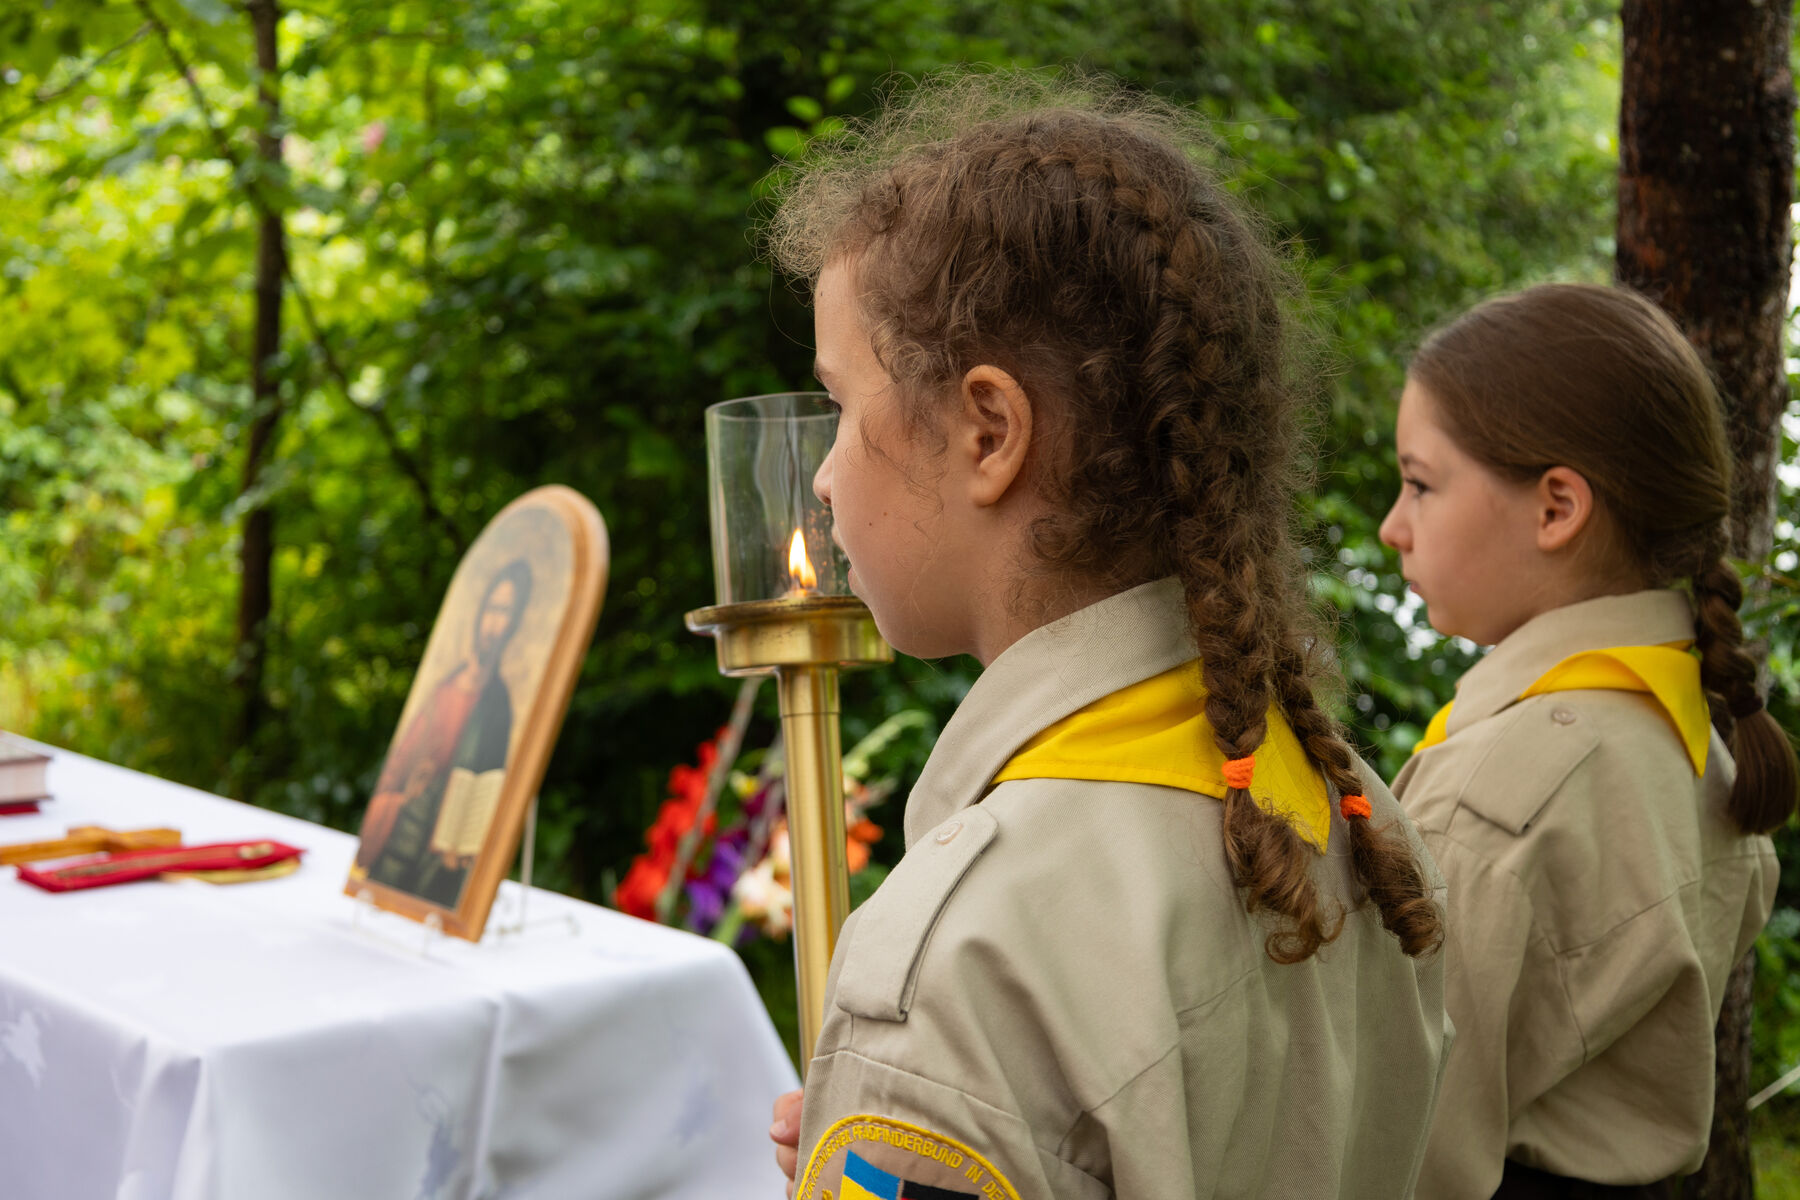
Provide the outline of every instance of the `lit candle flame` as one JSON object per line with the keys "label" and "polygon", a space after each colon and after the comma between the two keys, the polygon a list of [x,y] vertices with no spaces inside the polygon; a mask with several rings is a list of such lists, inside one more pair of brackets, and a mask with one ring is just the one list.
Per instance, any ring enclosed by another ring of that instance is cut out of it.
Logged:
{"label": "lit candle flame", "polygon": [[800,529],[796,528],[790,543],[788,555],[788,571],[793,590],[799,593],[813,592],[817,586],[817,576],[808,556],[805,541]]}

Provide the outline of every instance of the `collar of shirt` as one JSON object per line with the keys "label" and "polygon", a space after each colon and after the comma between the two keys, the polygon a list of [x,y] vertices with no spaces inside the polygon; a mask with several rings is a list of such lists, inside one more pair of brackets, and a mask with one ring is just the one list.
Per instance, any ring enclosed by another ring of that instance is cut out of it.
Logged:
{"label": "collar of shirt", "polygon": [[908,800],[904,826],[906,847],[958,811],[979,801],[1013,753],[1041,730],[1115,691],[1179,666],[1195,657],[1180,582],[1171,576],[1122,592],[1035,630],[1004,651],[983,672],[943,730]]}
{"label": "collar of shirt", "polygon": [[1656,645],[1693,639],[1695,633],[1693,613],[1686,595],[1671,589],[1654,589],[1622,595],[1606,596],[1560,607],[1532,618],[1513,632],[1459,679],[1445,731],[1448,737],[1503,710],[1562,660],[1582,651],[1627,646]]}

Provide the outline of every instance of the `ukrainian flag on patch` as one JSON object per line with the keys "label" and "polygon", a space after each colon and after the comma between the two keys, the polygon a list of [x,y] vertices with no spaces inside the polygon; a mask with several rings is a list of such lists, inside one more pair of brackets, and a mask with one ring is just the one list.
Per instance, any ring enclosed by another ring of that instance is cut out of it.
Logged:
{"label": "ukrainian flag on patch", "polygon": [[963,1197],[973,1198],[974,1194],[943,1189],[904,1180],[873,1165],[860,1157],[853,1151],[847,1151],[842,1174],[840,1200],[956,1200]]}
{"label": "ukrainian flag on patch", "polygon": [[902,1181],[899,1177],[882,1170],[858,1156],[854,1151],[847,1151],[843,1170],[841,1194],[842,1200],[899,1200]]}

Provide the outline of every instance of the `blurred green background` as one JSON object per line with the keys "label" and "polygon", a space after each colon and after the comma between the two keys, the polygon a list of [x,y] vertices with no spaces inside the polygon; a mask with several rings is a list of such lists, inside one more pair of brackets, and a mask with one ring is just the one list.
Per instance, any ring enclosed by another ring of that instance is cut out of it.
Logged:
{"label": "blurred green background", "polygon": [[[315,0],[285,8],[274,73],[259,72],[246,11],[228,0],[10,0],[0,7],[0,727],[342,828],[355,827],[459,551],[507,500],[541,482],[567,483],[594,499],[610,525],[614,560],[605,610],[542,792],[538,880],[599,902],[625,869],[663,797],[666,774],[724,721],[734,689],[680,615],[711,600],[700,411],[716,399],[810,385],[810,314],[755,256],[752,224],[767,173],[811,134],[870,108],[879,89],[949,63],[1078,64],[1115,74],[1213,116],[1230,176],[1303,258],[1323,340],[1317,488],[1305,507],[1319,596],[1340,614],[1345,714],[1369,757],[1391,775],[1472,654],[1425,629],[1374,529],[1397,487],[1390,427],[1407,351],[1432,324],[1489,292],[1549,277],[1606,280],[1612,267],[1620,34],[1612,7],[1582,2],[1140,0],[982,3],[935,0],[457,0]],[[1788,829],[1781,908],[1760,944],[1755,1087],[1800,1062],[1800,837]],[[1752,625],[1770,643],[1776,713],[1797,726],[1796,422],[1789,420],[1777,537]],[[273,513],[273,589],[260,722],[246,740],[236,622],[243,513],[259,505]],[[922,706],[942,721],[973,677],[971,663],[905,661],[846,680],[846,745],[891,713]],[[250,367],[258,204],[283,216],[291,270],[270,394],[253,399]],[[1758,1111],[1762,1194],[1800,1197],[1800,1088]],[[762,941],[744,950],[780,1024],[792,1021],[788,948]],[[259,83],[280,97],[281,165],[258,161]],[[258,417],[275,417],[273,454],[246,490],[243,445]],[[899,742],[885,767],[910,781],[930,738]],[[871,815],[889,826],[876,862],[898,858],[899,797]],[[750,744],[773,734],[766,706]]]}

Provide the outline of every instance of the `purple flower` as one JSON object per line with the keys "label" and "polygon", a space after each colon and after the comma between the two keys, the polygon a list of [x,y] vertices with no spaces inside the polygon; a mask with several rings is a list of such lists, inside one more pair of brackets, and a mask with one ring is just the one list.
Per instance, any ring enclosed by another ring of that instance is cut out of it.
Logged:
{"label": "purple flower", "polygon": [[716,842],[706,870],[685,885],[689,903],[688,926],[699,933],[708,933],[717,922],[730,895],[732,887],[744,867],[743,853],[735,838],[729,835]]}

